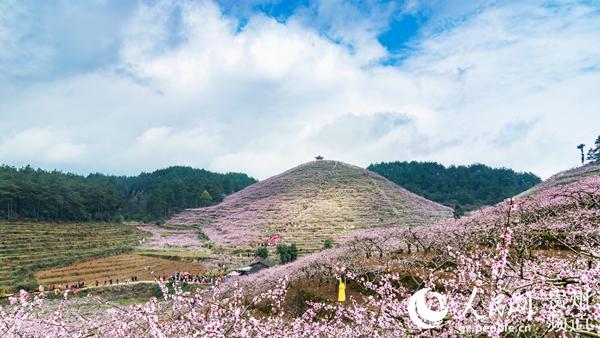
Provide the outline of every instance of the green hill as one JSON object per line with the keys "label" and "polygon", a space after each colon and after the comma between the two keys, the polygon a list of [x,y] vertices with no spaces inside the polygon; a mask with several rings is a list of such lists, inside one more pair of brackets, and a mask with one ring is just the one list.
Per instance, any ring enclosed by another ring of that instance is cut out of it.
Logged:
{"label": "green hill", "polygon": [[187,167],[172,167],[131,177],[94,174],[83,176],[55,171],[36,170],[28,166],[19,169],[7,166],[0,166],[0,219],[27,219],[61,221],[109,221],[125,219],[150,220],[165,218],[172,214],[185,208],[207,206],[221,201],[224,196],[240,190],[257,181],[242,173],[231,173],[223,174]]}
{"label": "green hill", "polygon": [[436,162],[386,162],[371,164],[367,169],[383,176],[395,183],[417,194],[450,207],[460,206],[464,210],[473,210],[485,205],[492,205],[505,199],[516,195],[540,183],[542,179],[531,173],[519,173],[507,168],[494,168],[481,164],[475,164],[467,166],[452,166],[446,167]]}

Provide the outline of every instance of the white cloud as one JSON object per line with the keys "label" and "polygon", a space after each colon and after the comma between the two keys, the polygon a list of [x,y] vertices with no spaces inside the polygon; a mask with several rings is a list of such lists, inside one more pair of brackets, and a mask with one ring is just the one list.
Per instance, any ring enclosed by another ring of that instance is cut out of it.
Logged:
{"label": "white cloud", "polygon": [[27,39],[27,34],[32,24],[29,19],[31,19],[23,5],[19,2],[14,0],[8,0],[0,2],[0,88],[9,76],[19,77],[32,75],[39,71],[46,65],[53,54],[52,48],[45,46],[41,46]]}
{"label": "white cloud", "polygon": [[[212,2],[162,2],[142,6],[125,30],[118,63],[112,67],[0,93],[0,133],[13,136],[0,138],[0,156],[9,162],[45,166],[61,163],[67,168],[123,174],[181,163],[221,171],[245,171],[262,179],[319,154],[364,166],[378,160],[436,160],[448,163],[480,162],[532,171],[545,176],[578,163],[576,144],[593,140],[600,131],[600,99],[593,90],[600,86],[600,21],[597,13],[583,5],[569,4],[552,8],[519,4],[487,8],[447,31],[424,37],[404,64],[394,68],[373,63],[386,54],[375,38],[378,25],[358,16],[335,21],[328,31],[344,41],[339,45],[309,26],[300,14],[283,23],[255,14],[240,32],[236,20],[223,15]],[[175,44],[169,30],[169,17],[182,12],[179,39]]]}
{"label": "white cloud", "polygon": [[[531,170],[544,176],[577,164],[574,147],[579,140],[592,140],[600,131],[597,127],[600,117],[598,109],[599,99],[592,88],[600,84],[600,37],[600,25],[597,8],[571,4],[555,7],[543,7],[526,3],[485,10],[454,29],[423,41],[418,56],[410,59],[404,69],[421,78],[422,84],[444,85],[434,102],[447,129],[466,142],[456,148],[432,154],[432,158],[445,158],[444,162],[463,161],[480,161],[496,165],[512,166],[522,170]],[[497,143],[494,138],[508,123],[539,120],[531,130],[511,142]]]}
{"label": "white cloud", "polygon": [[0,158],[4,158],[9,159],[13,162],[20,161],[27,161],[32,158],[35,158],[50,164],[63,164],[81,160],[87,145],[80,143],[74,143],[64,137],[64,131],[54,128],[35,128],[35,127],[6,135],[0,139]]}
{"label": "white cloud", "polygon": [[190,129],[178,130],[168,127],[154,127],[144,131],[138,136],[124,158],[120,159],[121,162],[133,165],[137,163],[143,164],[148,169],[152,169],[176,164],[183,165],[192,165],[196,164],[197,159],[209,159],[217,155],[220,147],[218,135],[205,128],[199,127]]}

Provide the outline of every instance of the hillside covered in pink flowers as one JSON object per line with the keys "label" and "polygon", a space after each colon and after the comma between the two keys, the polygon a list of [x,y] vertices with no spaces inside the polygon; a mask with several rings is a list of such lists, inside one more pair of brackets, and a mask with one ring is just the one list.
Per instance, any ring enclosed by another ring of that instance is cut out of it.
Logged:
{"label": "hillside covered in pink flowers", "polygon": [[596,163],[588,163],[588,164],[568,170],[557,173],[541,183],[529,189],[518,195],[519,196],[526,196],[543,192],[548,189],[566,185],[576,182],[588,177],[595,177],[600,176],[600,164]]}
{"label": "hillside covered in pink flowers", "polygon": [[225,198],[223,202],[214,206],[196,209],[188,209],[172,217],[167,223],[181,225],[193,225],[201,227],[210,240],[221,246],[252,249],[274,236],[287,243],[296,242],[301,252],[312,252],[321,248],[324,240],[330,238],[336,243],[353,231],[375,227],[384,228],[388,227],[426,225],[452,217],[451,209],[426,199],[404,189],[376,174],[358,167],[335,161],[320,160],[302,164],[283,173],[252,185]]}
{"label": "hillside covered in pink flowers", "polygon": [[[162,337],[260,337],[321,337],[597,337],[600,327],[600,176],[588,172],[593,167],[587,166],[556,176],[534,192],[481,209],[462,219],[443,219],[432,225],[370,227],[351,233],[345,242],[334,248],[301,257],[294,262],[221,283],[212,288],[186,291],[176,284],[169,287],[158,280],[163,295],[143,304],[127,306],[114,306],[99,298],[73,299],[66,292],[63,301],[50,301],[21,292],[20,297],[9,298],[11,305],[0,308],[0,324],[10,336],[36,336],[41,332],[52,337],[97,335],[115,337],[141,336]],[[348,299],[344,303],[335,301],[339,280],[346,282]],[[436,297],[424,298],[417,306],[411,301],[419,290],[436,293]],[[83,303],[88,305],[98,303],[97,311],[83,317],[77,314]],[[563,184],[555,184],[556,177],[571,177]],[[424,318],[415,320],[415,311],[420,311]]]}

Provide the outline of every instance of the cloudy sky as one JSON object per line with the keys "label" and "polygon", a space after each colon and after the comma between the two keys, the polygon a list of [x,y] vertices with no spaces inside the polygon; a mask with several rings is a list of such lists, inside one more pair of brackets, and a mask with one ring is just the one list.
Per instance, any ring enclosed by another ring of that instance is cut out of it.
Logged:
{"label": "cloudy sky", "polygon": [[362,166],[373,162],[397,160],[430,160],[448,164],[467,164],[475,162],[533,172],[543,177],[579,164],[577,143],[591,144],[600,133],[600,3],[596,1],[417,1],[265,1],[128,1],[116,0],[54,1],[0,0],[0,163],[17,166],[24,165],[82,173],[134,174],[172,165],[188,165],[218,171],[242,171],[262,179],[320,155]]}

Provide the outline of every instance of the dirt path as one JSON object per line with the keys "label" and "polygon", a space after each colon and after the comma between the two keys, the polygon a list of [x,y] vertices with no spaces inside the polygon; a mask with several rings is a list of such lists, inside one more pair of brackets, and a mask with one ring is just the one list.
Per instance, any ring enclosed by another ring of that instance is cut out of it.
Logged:
{"label": "dirt path", "polygon": [[372,183],[378,191],[379,193],[387,203],[388,205],[399,219],[402,215],[392,202],[387,194],[377,183],[375,179],[371,178],[370,179]]}

